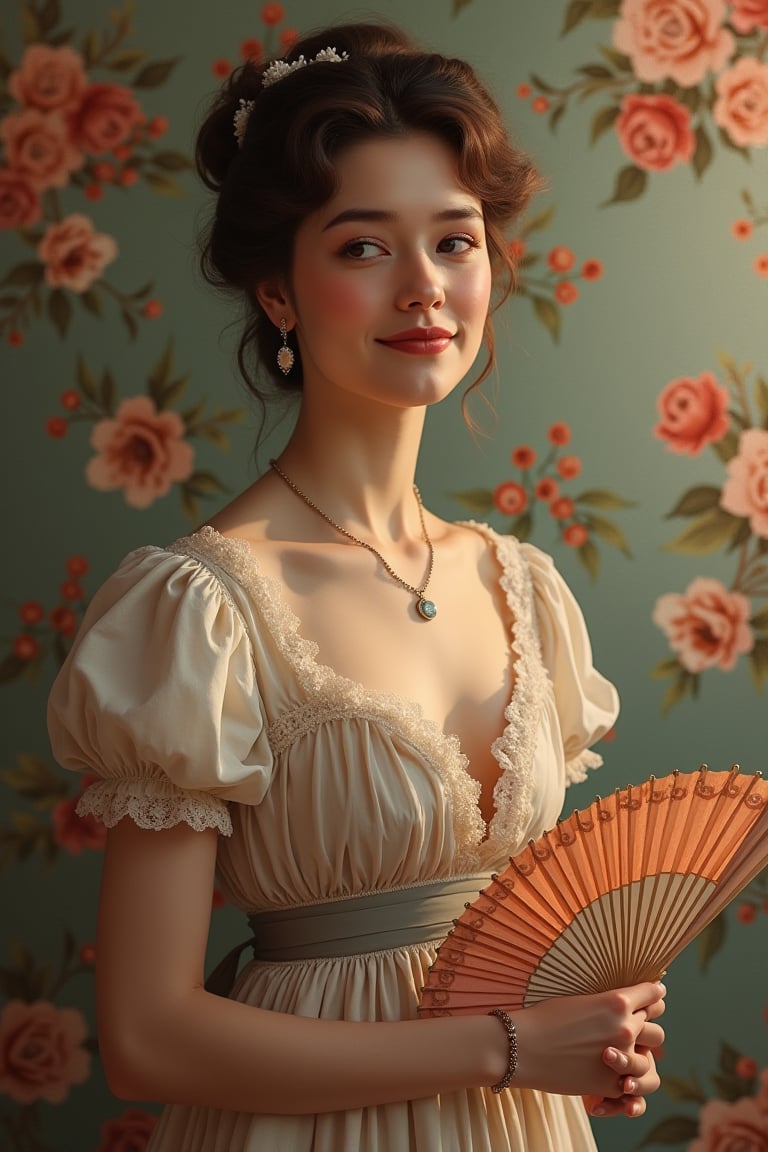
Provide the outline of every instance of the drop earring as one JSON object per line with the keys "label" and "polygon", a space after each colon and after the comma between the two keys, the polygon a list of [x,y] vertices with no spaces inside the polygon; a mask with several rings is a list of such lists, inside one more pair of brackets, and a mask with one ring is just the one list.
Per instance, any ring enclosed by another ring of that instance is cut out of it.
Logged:
{"label": "drop earring", "polygon": [[290,372],[294,364],[295,359],[294,354],[287,341],[287,327],[286,320],[283,316],[280,321],[280,331],[283,342],[277,353],[277,363],[280,370],[286,377]]}

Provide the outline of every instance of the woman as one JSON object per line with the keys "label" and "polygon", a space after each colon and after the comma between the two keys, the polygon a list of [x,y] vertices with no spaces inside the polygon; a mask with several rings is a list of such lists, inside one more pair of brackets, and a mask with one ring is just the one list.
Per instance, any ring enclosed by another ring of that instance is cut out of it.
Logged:
{"label": "woman", "polygon": [[[662,986],[654,984],[490,1015],[417,1019],[419,990],[451,919],[521,844],[555,822],[569,773],[600,762],[587,748],[614,723],[616,693],[594,669],[581,614],[547,556],[478,524],[446,524],[423,508],[413,482],[426,408],[448,396],[470,371],[484,336],[492,351],[489,313],[508,273],[504,229],[522,209],[536,184],[530,164],[508,142],[495,105],[467,64],[422,52],[391,27],[336,27],[298,42],[284,63],[241,68],[222,93],[199,134],[198,166],[218,200],[204,254],[209,279],[244,296],[250,309],[239,360],[258,397],[251,356],[302,397],[295,431],[269,471],[199,531],[167,548],[132,552],[98,595],[50,699],[50,731],[59,762],[100,776],[80,805],[109,826],[99,920],[97,997],[101,1048],[111,1087],[121,1096],[169,1103],[149,1145],[154,1150],[377,1150],[432,1152],[593,1149],[585,1103],[597,1114],[639,1115],[658,1083],[651,1050],[661,1042]],[[254,954],[226,999],[203,988],[203,968],[215,869],[226,896],[253,917]]]}

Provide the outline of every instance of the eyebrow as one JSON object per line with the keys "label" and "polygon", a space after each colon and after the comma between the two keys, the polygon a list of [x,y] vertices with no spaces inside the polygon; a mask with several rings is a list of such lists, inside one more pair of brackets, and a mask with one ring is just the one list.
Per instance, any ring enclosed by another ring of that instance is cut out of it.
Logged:
{"label": "eyebrow", "polygon": [[[329,221],[322,230],[325,231],[344,223],[373,221],[373,222],[396,223],[398,219],[397,213],[384,210],[360,208],[351,208],[340,213]],[[434,222],[470,220],[483,220],[483,214],[473,206],[462,206],[443,210],[434,214],[432,218]]]}

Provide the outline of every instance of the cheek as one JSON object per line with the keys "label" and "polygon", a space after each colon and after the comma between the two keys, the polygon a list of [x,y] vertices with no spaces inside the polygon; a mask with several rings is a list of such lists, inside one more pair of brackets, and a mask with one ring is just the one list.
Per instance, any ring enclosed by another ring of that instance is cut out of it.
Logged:
{"label": "cheek", "polygon": [[305,324],[318,325],[324,328],[343,326],[350,326],[370,316],[373,302],[370,286],[363,283],[363,279],[344,275],[330,276],[326,273],[319,275],[302,275],[302,295],[306,304],[298,310]]}

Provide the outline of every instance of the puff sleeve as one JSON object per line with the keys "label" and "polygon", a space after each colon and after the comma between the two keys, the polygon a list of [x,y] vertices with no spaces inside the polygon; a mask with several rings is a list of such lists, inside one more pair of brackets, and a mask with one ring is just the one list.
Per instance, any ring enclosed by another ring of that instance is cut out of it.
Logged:
{"label": "puff sleeve", "polygon": [[161,828],[184,822],[197,829],[213,827],[227,836],[233,830],[226,801],[258,805],[269,787],[272,763],[262,706],[257,688],[250,640],[236,602],[214,572],[193,558],[146,547],[130,554],[94,597],[73,646],[53,686],[48,702],[48,726],[53,753],[60,765],[98,778],[83,793],[77,811],[95,816],[111,827],[127,814],[141,827]]}
{"label": "puff sleeve", "polygon": [[553,685],[556,707],[563,743],[567,784],[581,782],[586,778],[587,769],[599,767],[603,758],[589,748],[614,725],[619,709],[618,695],[613,685],[594,668],[590,640],[582,613],[573,595],[549,556],[532,545],[522,545],[532,579],[534,602],[543,662]]}

